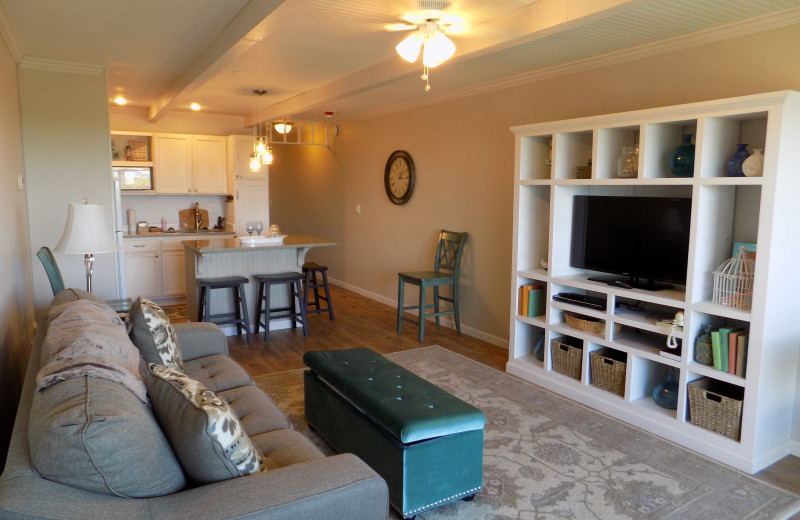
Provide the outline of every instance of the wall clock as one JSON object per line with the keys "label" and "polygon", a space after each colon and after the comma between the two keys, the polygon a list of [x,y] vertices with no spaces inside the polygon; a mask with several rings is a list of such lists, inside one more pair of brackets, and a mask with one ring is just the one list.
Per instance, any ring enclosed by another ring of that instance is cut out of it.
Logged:
{"label": "wall clock", "polygon": [[391,202],[397,205],[401,205],[407,203],[410,199],[414,190],[415,180],[415,168],[413,160],[408,152],[401,150],[396,150],[389,157],[386,164],[384,174],[384,183],[387,196]]}

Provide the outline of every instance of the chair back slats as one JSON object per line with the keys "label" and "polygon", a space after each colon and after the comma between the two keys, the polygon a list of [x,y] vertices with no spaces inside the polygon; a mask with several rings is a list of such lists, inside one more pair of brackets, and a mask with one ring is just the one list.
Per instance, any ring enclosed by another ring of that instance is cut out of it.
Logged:
{"label": "chair back slats", "polygon": [[454,232],[442,230],[439,237],[435,260],[434,270],[437,271],[443,270],[452,272],[457,278],[459,274],[461,258],[463,250],[463,245],[467,237],[467,232]]}
{"label": "chair back slats", "polygon": [[53,254],[49,248],[45,246],[38,250],[37,254],[43,265],[49,280],[54,296],[65,288],[61,274]]}

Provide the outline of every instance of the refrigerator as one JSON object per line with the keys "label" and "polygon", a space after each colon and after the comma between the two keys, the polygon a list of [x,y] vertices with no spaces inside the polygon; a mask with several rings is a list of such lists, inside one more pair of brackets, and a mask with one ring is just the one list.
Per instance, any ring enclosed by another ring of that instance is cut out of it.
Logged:
{"label": "refrigerator", "polygon": [[266,234],[269,227],[269,193],[267,180],[236,180],[234,186],[234,199],[232,203],[233,227],[236,236],[249,236],[245,228],[247,221],[261,221],[263,225],[262,237]]}
{"label": "refrigerator", "polygon": [[120,249],[115,252],[116,267],[117,299],[123,299],[127,298],[124,258],[123,241],[124,233],[128,231],[127,218],[123,213],[121,194],[121,178],[122,172],[118,169],[112,167],[112,175],[113,193],[112,202],[113,228],[114,239]]}

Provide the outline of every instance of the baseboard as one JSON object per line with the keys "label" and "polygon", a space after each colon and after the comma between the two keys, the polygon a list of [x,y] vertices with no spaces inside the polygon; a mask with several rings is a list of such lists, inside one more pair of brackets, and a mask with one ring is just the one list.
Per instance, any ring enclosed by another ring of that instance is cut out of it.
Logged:
{"label": "baseboard", "polygon": [[[396,309],[397,305],[396,299],[388,298],[378,294],[333,278],[329,277],[328,280],[330,284],[336,285],[365,297],[384,304]],[[509,344],[507,338],[501,338],[466,325],[462,321],[461,328],[462,334],[466,334],[486,342],[507,350]],[[443,316],[440,320],[443,326],[455,330],[455,324],[453,320]],[[410,312],[417,314],[414,310]]]}

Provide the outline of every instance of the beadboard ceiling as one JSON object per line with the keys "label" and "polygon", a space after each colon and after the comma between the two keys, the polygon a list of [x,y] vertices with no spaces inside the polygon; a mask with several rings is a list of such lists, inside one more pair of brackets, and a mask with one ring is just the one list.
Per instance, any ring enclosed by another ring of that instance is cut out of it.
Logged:
{"label": "beadboard ceiling", "polygon": [[[0,34],[21,66],[95,72],[102,67],[108,71],[109,100],[122,93],[132,106],[145,109],[153,122],[173,111],[187,111],[190,102],[200,103],[205,113],[243,116],[247,125],[257,118],[321,121],[325,111],[333,111],[335,120],[344,121],[545,77],[800,22],[800,0],[455,0],[444,12],[462,17],[469,27],[464,33],[450,35],[457,48],[455,56],[430,72],[431,91],[425,93],[421,63],[409,64],[396,55],[394,47],[407,33],[387,31],[386,25],[401,22],[404,14],[418,9],[417,0],[0,0]],[[253,94],[254,88],[269,91],[262,97]]]}

